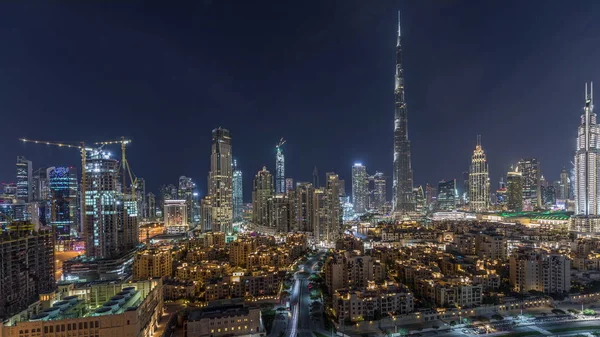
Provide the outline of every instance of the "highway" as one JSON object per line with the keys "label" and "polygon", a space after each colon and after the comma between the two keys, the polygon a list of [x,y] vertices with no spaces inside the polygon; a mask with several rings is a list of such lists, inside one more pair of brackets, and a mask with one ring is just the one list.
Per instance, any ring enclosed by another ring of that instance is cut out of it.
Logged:
{"label": "highway", "polygon": [[313,337],[312,331],[318,328],[315,322],[311,321],[310,314],[310,291],[308,288],[309,283],[308,279],[312,273],[314,273],[313,269],[317,264],[321,255],[322,254],[317,254],[310,257],[305,263],[300,266],[300,270],[294,274],[295,281],[290,300],[290,305],[292,313],[292,317],[289,321],[287,331],[287,337]]}

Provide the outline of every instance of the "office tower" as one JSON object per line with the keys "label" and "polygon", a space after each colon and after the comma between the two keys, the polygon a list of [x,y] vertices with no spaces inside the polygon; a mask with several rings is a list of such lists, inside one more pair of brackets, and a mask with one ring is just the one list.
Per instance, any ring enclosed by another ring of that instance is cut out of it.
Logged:
{"label": "office tower", "polygon": [[231,136],[229,130],[218,127],[212,131],[211,168],[208,180],[209,192],[212,202],[212,230],[219,231],[230,232],[231,228],[233,213],[233,189],[232,182],[233,178],[232,167],[232,157]]}
{"label": "office tower", "polygon": [[164,223],[165,229],[168,234],[179,234],[186,233],[190,228],[188,220],[189,219],[188,212],[189,212],[187,200],[166,200],[165,202],[163,214],[164,216]]}
{"label": "office tower", "polygon": [[286,192],[285,185],[285,158],[282,150],[282,146],[285,142],[282,138],[276,147],[276,167],[275,171],[276,175],[275,192],[278,194],[282,194]]}
{"label": "office tower", "polygon": [[480,212],[489,210],[490,194],[490,188],[488,170],[488,166],[485,153],[481,145],[481,136],[477,136],[477,144],[472,156],[472,159],[469,174],[469,207],[471,211]]}
{"label": "office tower", "polygon": [[529,211],[530,211],[536,208],[541,208],[542,203],[540,171],[538,159],[532,158],[527,158],[525,159],[521,159],[518,163],[518,171],[522,174],[523,184],[523,209]]}
{"label": "office tower", "polygon": [[4,320],[27,308],[40,299],[40,295],[51,293],[55,289],[54,250],[52,231],[48,229],[35,230],[33,226],[21,223],[19,228],[16,223],[12,223],[14,228],[0,234],[0,256],[2,256],[2,282],[0,282],[0,319]]}
{"label": "office tower", "polygon": [[191,225],[193,221],[194,196],[193,196],[195,185],[191,178],[184,176],[179,176],[178,200],[186,200],[187,212],[187,223]]}
{"label": "office tower", "polygon": [[560,175],[560,179],[561,187],[562,189],[560,193],[561,197],[559,198],[564,199],[571,199],[571,192],[570,185],[571,185],[568,172],[564,167],[561,171]]}
{"label": "office tower", "polygon": [[504,181],[504,177],[501,177],[499,182],[498,184],[498,188],[499,190],[506,189],[506,183]]}
{"label": "office tower", "polygon": [[[200,227],[203,232],[209,232],[213,231],[213,217],[212,204],[213,206],[212,196],[208,195],[201,200],[200,205]],[[217,233],[218,229],[215,229],[214,231]]]}
{"label": "office tower", "polygon": [[285,181],[285,191],[286,193],[294,189],[294,182],[293,178],[286,178]]}
{"label": "office tower", "polygon": [[343,179],[339,179],[338,181],[339,195],[340,197],[344,197],[346,196],[345,187],[345,180]]}
{"label": "office tower", "polygon": [[118,226],[117,235],[117,241],[120,253],[126,253],[136,248],[139,243],[139,232],[138,217],[140,216],[138,206],[138,201],[136,195],[129,192],[122,191],[124,192],[119,193],[117,201]]}
{"label": "office tower", "polygon": [[313,232],[312,219],[311,219],[313,211],[313,196],[315,189],[311,183],[303,182],[298,182],[294,192],[295,204],[295,215],[294,230],[302,232]]}
{"label": "office tower", "polygon": [[135,189],[136,199],[138,203],[137,207],[139,212],[139,216],[140,216],[144,219],[148,219],[148,212],[146,194],[146,190],[145,179],[143,178],[137,178],[136,180],[136,184]]}
{"label": "office tower", "polygon": [[172,184],[168,184],[170,185],[162,185],[160,188],[160,209],[163,209],[166,200],[170,200],[177,199],[178,197],[178,191],[176,186]]}
{"label": "office tower", "polygon": [[586,82],[585,91],[585,104],[583,112],[581,116],[581,124],[578,129],[577,146],[575,157],[575,179],[576,215],[593,216],[600,215],[600,184],[599,178],[600,172],[600,127],[597,123],[596,114],[594,113],[593,98],[593,84],[591,84],[589,93]]}
{"label": "office tower", "polygon": [[374,199],[373,206],[374,208],[379,210],[385,205],[386,201],[386,179],[382,172],[377,172],[370,178],[373,182]]}
{"label": "office tower", "polygon": [[523,210],[523,178],[521,173],[518,167],[513,171],[511,170],[507,175],[507,206],[506,204],[507,210],[515,212],[519,212]]}
{"label": "office tower", "polygon": [[556,204],[556,195],[554,186],[542,186],[541,192],[542,190],[543,203],[544,207],[549,208],[550,208]]}
{"label": "office tower", "polygon": [[50,192],[48,184],[48,178],[47,174],[48,168],[39,168],[34,170],[32,174],[31,187],[32,185],[32,200],[36,201],[49,200],[50,198]]}
{"label": "office tower", "polygon": [[276,232],[281,233],[287,233],[291,231],[293,222],[293,213],[292,209],[293,205],[288,195],[283,195],[279,194],[281,195],[276,195],[268,200],[269,227],[274,228]]}
{"label": "office tower", "polygon": [[408,126],[407,109],[405,100],[404,85],[404,76],[402,64],[401,32],[400,21],[400,13],[398,13],[398,28],[396,54],[395,89],[394,88],[395,102],[394,133],[394,160],[393,183],[393,208],[395,212],[404,213],[414,211],[415,207],[413,196],[413,174],[411,166],[411,155],[410,142],[408,138]]}
{"label": "office tower", "polygon": [[9,198],[16,199],[16,196],[17,188],[15,183],[1,183],[1,191],[0,191],[4,197]]}
{"label": "office tower", "polygon": [[368,204],[368,178],[366,170],[366,167],[359,163],[355,163],[352,169],[352,201],[354,205],[354,212],[361,214],[366,212]]}
{"label": "office tower", "polygon": [[342,204],[340,198],[340,180],[338,175],[332,172],[327,172],[326,177],[325,195],[327,226],[325,229],[324,240],[330,242],[337,240],[342,232]]}
{"label": "office tower", "polygon": [[156,197],[154,193],[150,192],[151,193],[148,193],[146,200],[147,200],[148,214],[148,218],[151,219],[155,219],[156,217]]}
{"label": "office tower", "polygon": [[457,198],[456,179],[451,179],[453,180],[447,181],[443,180],[439,182],[438,187],[438,195],[437,199],[438,207],[441,210],[450,211],[455,209],[457,204]]}
{"label": "office tower", "polygon": [[253,208],[252,221],[255,225],[265,226],[269,225],[268,201],[274,194],[274,187],[273,176],[265,167],[256,174],[253,182],[252,203]]}
{"label": "office tower", "polygon": [[242,171],[238,169],[237,160],[233,160],[233,179],[232,183],[233,189],[233,221],[242,221],[243,205],[243,186]]}
{"label": "office tower", "polygon": [[315,188],[319,188],[319,180],[317,167],[315,166],[313,170],[312,177],[313,175],[313,187]]}
{"label": "office tower", "polygon": [[50,167],[47,173],[49,188],[51,196],[51,218],[50,223],[55,229],[57,245],[64,244],[77,236],[77,231],[79,231],[79,192],[78,194],[79,187],[76,167]]}
{"label": "office tower", "polygon": [[415,211],[420,213],[424,213],[426,211],[425,198],[425,193],[422,186],[417,186],[419,187],[414,188],[413,192],[414,192],[415,207]]}
{"label": "office tower", "polygon": [[434,186],[427,183],[425,187],[425,199],[426,207],[429,208],[436,202],[437,198],[437,191],[435,187]]}
{"label": "office tower", "polygon": [[117,208],[120,197],[120,193],[117,189],[119,172],[119,162],[111,158],[109,154],[99,150],[89,151],[85,169],[86,171],[86,190],[83,214],[85,219],[83,228],[86,245],[86,255],[91,258],[106,258],[119,254],[118,237],[119,217]]}
{"label": "office tower", "polygon": [[17,188],[16,195],[16,199],[21,201],[28,202],[32,201],[33,197],[32,192],[32,162],[28,160],[21,156],[18,155],[16,165],[16,182]]}

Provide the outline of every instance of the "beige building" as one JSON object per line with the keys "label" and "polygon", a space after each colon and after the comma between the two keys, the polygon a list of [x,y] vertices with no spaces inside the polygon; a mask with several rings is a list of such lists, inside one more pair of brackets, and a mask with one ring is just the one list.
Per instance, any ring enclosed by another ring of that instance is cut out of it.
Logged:
{"label": "beige building", "polygon": [[557,293],[564,293],[569,291],[571,284],[570,280],[571,262],[568,256],[539,249],[524,248],[515,251],[510,259],[510,281],[515,291],[523,293],[533,290],[550,294]]}
{"label": "beige building", "polygon": [[475,248],[477,255],[481,258],[486,258],[494,260],[506,260],[507,256],[507,241],[506,237],[500,235],[496,235],[478,234],[475,239]]}
{"label": "beige building", "polygon": [[5,321],[0,326],[0,337],[88,337],[152,337],[157,327],[163,308],[163,294],[162,283],[160,279],[128,283],[122,283],[118,284],[106,282],[90,284],[60,286],[58,291],[51,296],[45,296],[45,300],[36,308],[47,308],[41,311],[25,311],[14,316]]}
{"label": "beige building", "polygon": [[351,252],[347,251],[334,254],[325,262],[325,281],[329,292],[332,294],[335,290],[344,288],[351,289],[360,289],[368,286],[368,281],[374,280],[374,262],[371,256],[365,256],[361,255],[357,252]]}
{"label": "beige building", "polygon": [[243,304],[226,304],[224,305],[210,306],[190,312],[184,327],[186,337],[209,337],[232,336],[255,336],[257,337],[265,335],[264,330],[261,324],[260,308],[249,307]]}
{"label": "beige building", "polygon": [[170,277],[173,272],[173,261],[172,254],[169,250],[161,249],[149,249],[136,253],[133,265],[133,278],[136,280],[141,280],[153,278]]}

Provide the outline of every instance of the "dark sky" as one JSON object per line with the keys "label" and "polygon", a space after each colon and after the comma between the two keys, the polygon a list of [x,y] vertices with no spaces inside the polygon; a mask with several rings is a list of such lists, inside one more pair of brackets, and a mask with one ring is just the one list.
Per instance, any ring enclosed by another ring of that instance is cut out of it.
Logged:
{"label": "dark sky", "polygon": [[80,163],[77,151],[19,144],[18,137],[46,140],[103,140],[126,136],[134,140],[129,152],[133,172],[146,179],[148,189],[156,192],[160,184],[175,183],[180,175],[192,176],[204,195],[209,162],[211,129],[221,126],[232,130],[234,155],[244,173],[245,200],[249,200],[252,176],[264,165],[273,170],[275,144],[281,136],[286,139],[287,176],[309,181],[315,164],[323,178],[325,171],[338,171],[350,191],[351,167],[356,160],[364,163],[370,173],[379,170],[392,177],[393,82],[397,9],[401,9],[410,136],[415,183],[420,184],[458,177],[468,168],[477,133],[481,134],[490,167],[492,188],[511,165],[521,157],[538,157],[547,180],[556,180],[562,167],[570,165],[583,98],[584,81],[600,80],[600,1],[404,1],[193,1],[174,4],[45,2],[0,4],[0,181],[14,181],[16,155],[24,155],[34,161],[34,167]]}

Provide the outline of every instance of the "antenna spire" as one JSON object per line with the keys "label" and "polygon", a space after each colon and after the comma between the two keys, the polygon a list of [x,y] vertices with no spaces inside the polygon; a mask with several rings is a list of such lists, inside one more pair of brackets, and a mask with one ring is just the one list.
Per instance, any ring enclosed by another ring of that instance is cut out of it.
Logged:
{"label": "antenna spire", "polygon": [[397,41],[397,46],[400,46],[401,28],[401,20],[400,11],[398,11],[398,24]]}
{"label": "antenna spire", "polygon": [[481,135],[477,135],[477,146],[480,147],[481,147]]}

